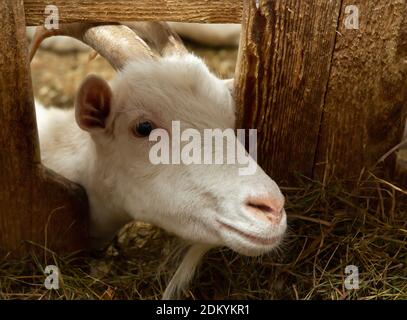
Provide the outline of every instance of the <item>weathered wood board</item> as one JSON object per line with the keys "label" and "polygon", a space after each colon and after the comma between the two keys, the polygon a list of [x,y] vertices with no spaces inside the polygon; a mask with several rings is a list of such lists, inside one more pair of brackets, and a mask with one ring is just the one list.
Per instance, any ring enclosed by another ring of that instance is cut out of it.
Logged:
{"label": "weathered wood board", "polygon": [[[405,0],[361,0],[355,1],[345,0],[327,1],[321,0],[299,1],[291,0],[259,1],[259,6],[252,0],[245,3],[243,15],[243,32],[236,75],[237,83],[238,127],[257,128],[259,139],[259,162],[277,181],[290,180],[297,173],[321,179],[327,174],[339,178],[352,178],[357,176],[363,168],[370,168],[387,151],[400,141],[406,117],[407,103],[407,5]],[[351,7],[357,6],[359,17],[358,29],[347,19],[356,12]],[[394,157],[390,157],[386,167],[393,168]]]}
{"label": "weathered wood board", "polygon": [[254,0],[245,3],[243,18],[243,34],[241,40],[238,65],[236,70],[237,100],[239,111],[238,127],[258,129],[258,158],[260,163],[272,177],[278,180],[290,179],[295,171],[309,176],[312,174],[315,154],[317,147],[319,129],[330,70],[340,7],[339,1],[314,0],[310,1],[285,0],[261,1],[258,9]]}
{"label": "weathered wood board", "polygon": [[1,129],[0,147],[0,255],[8,254],[19,257],[33,250],[43,251],[41,246],[60,252],[82,249],[87,246],[87,222],[88,206],[85,192],[79,187],[43,167],[40,162],[39,146],[35,115],[27,46],[25,34],[24,9],[22,0],[6,0],[0,2],[0,122]]}
{"label": "weathered wood board", "polygon": [[45,9],[46,5],[53,5],[59,8],[60,23],[74,22],[86,20],[97,22],[140,21],[157,21],[207,22],[216,23],[241,23],[242,7],[243,0],[132,0],[70,0],[72,1],[58,0],[49,1],[43,0],[24,0],[27,25],[39,25],[43,24],[46,16]]}
{"label": "weathered wood board", "polygon": [[[400,142],[406,117],[407,107],[407,4],[405,0],[343,0],[338,35],[332,62],[332,68],[326,96],[320,134],[320,142],[317,150],[315,174],[319,178],[325,174],[344,178],[357,177],[362,167],[371,168],[389,150]],[[356,5],[359,11],[359,30],[347,29],[345,23],[347,6]],[[391,170],[395,159],[394,155],[388,159],[387,165]]]}

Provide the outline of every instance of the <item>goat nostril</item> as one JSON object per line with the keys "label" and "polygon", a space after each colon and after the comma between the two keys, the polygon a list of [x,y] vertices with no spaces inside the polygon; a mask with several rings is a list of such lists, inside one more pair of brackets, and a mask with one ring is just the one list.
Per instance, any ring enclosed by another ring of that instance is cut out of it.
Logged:
{"label": "goat nostril", "polygon": [[256,204],[250,202],[246,204],[248,205],[248,206],[261,211],[267,213],[273,213],[274,210],[270,207],[266,205]]}
{"label": "goat nostril", "polygon": [[281,221],[283,209],[283,205],[278,205],[275,201],[265,198],[261,198],[257,199],[251,199],[245,203],[247,207],[248,207],[250,211],[257,215],[258,217],[271,222],[277,224]]}

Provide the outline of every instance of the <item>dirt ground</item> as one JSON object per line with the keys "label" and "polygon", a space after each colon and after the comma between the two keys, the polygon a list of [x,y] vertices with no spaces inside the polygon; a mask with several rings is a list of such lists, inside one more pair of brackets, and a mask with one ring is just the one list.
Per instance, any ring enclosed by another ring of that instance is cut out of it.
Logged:
{"label": "dirt ground", "polygon": [[[92,73],[100,76],[106,80],[110,80],[115,76],[115,72],[102,56],[98,56],[93,60],[89,60],[89,52],[69,53],[57,53],[45,50],[39,50],[31,63],[33,85],[35,97],[46,106],[54,106],[66,108],[73,106],[73,100],[76,92],[81,82],[88,74]],[[237,48],[229,48],[213,49],[190,43],[187,43],[188,48],[197,55],[203,58],[210,70],[222,78],[233,78],[237,55]]]}

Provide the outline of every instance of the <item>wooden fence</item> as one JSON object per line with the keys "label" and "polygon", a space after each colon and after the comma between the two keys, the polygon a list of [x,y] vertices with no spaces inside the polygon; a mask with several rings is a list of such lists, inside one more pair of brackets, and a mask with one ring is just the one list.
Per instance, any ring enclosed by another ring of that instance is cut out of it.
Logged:
{"label": "wooden fence", "polygon": [[[296,172],[322,180],[329,173],[341,179],[357,175],[363,167],[371,166],[383,154],[400,141],[407,110],[407,0],[243,0],[91,0],[75,1],[53,0],[52,4],[59,8],[60,22],[93,21],[157,20],[217,23],[242,23],[242,34],[236,73],[236,99],[238,106],[238,127],[259,129],[259,162],[274,179],[288,182]],[[20,256],[27,253],[33,242],[61,252],[84,248],[86,244],[88,207],[85,193],[81,188],[41,166],[25,33],[25,25],[41,25],[46,17],[44,10],[49,0],[2,0],[0,4],[0,126],[0,252]],[[359,29],[354,29],[345,23],[349,17],[351,5],[359,10]],[[394,158],[390,157],[387,166],[393,168]]]}

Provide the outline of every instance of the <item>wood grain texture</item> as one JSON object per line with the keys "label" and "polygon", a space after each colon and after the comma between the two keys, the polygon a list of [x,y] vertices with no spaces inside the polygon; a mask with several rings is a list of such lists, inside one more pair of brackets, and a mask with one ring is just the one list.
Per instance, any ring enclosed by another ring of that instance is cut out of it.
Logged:
{"label": "wood grain texture", "polygon": [[0,142],[0,256],[9,253],[16,257],[26,255],[31,249],[38,248],[28,243],[33,242],[59,252],[77,250],[87,246],[87,220],[88,206],[85,193],[83,189],[46,169],[40,163],[39,145],[35,118],[33,98],[26,40],[23,1],[19,0],[5,0],[0,2]]}
{"label": "wood grain texture", "polygon": [[27,25],[42,25],[46,16],[44,12],[46,5],[52,4],[58,7],[60,16],[60,22],[64,23],[81,21],[106,22],[131,21],[171,21],[225,23],[240,23],[242,12],[242,4],[243,0],[73,0],[69,1],[63,0],[55,0],[51,1],[43,0],[24,0]]}
{"label": "wood grain texture", "polygon": [[306,175],[312,175],[315,153],[317,146],[319,127],[329,74],[340,8],[340,1],[312,0],[308,1],[286,0],[262,0],[258,10],[254,0],[246,1],[243,12],[243,29],[236,73],[236,99],[238,107],[238,127],[258,129],[258,159],[263,168],[274,178],[281,182],[292,177],[296,171]]}
{"label": "wood grain texture", "polygon": [[[384,154],[401,140],[407,110],[407,4],[405,0],[343,0],[338,35],[333,58],[332,70],[327,93],[320,135],[320,142],[317,151],[315,177],[322,177],[325,173],[344,178],[357,176],[363,167],[370,167]],[[349,30],[345,28],[344,20],[347,15],[344,8],[349,5],[358,5],[360,17],[359,30]]]}

